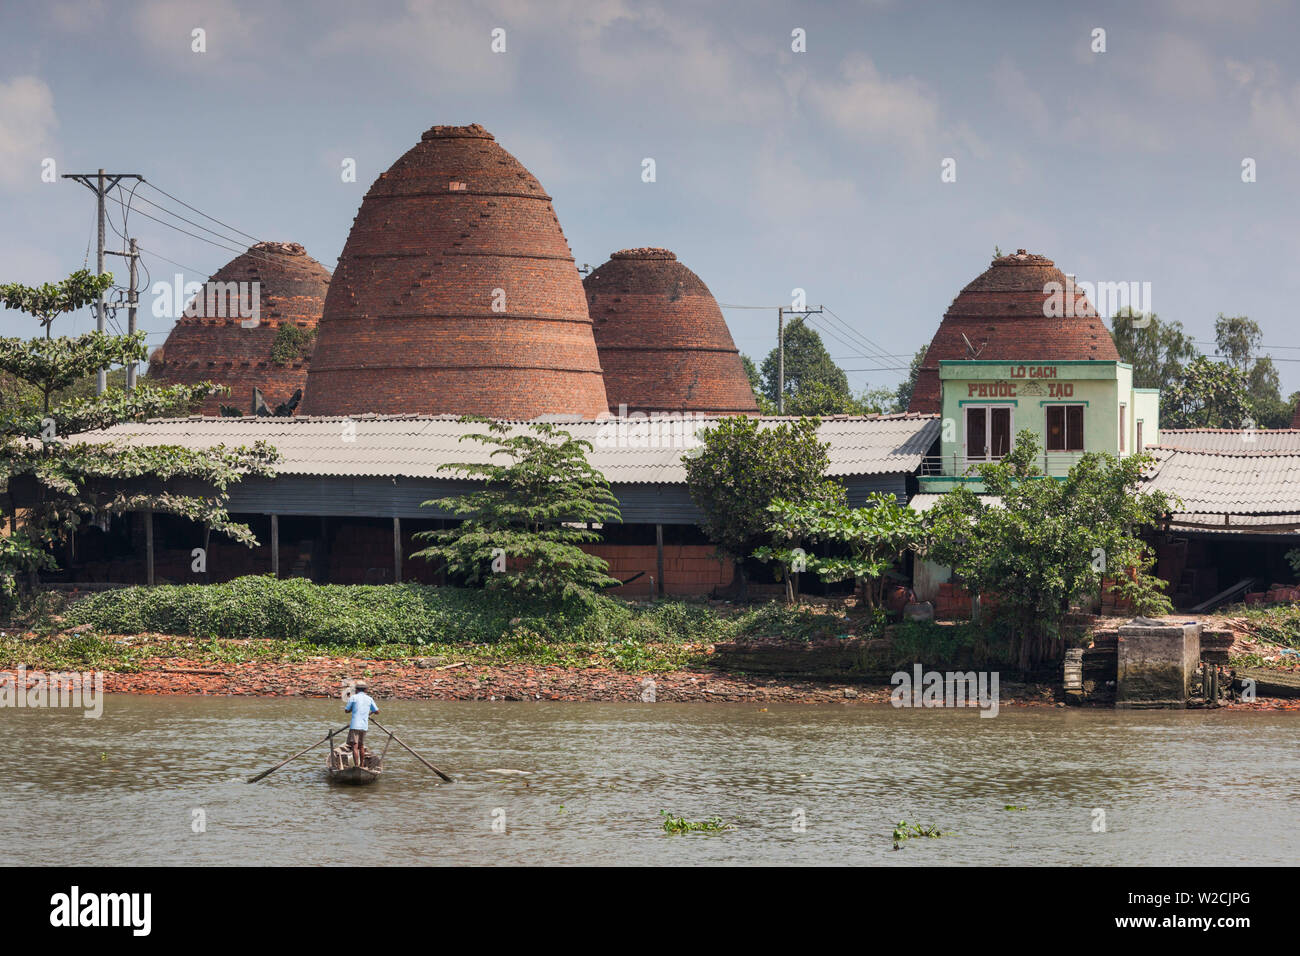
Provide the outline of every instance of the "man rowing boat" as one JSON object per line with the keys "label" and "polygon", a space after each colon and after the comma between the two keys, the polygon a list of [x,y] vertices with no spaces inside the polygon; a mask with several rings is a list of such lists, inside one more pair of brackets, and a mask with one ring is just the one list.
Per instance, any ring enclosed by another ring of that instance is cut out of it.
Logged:
{"label": "man rowing boat", "polygon": [[344,709],[351,714],[348,743],[352,750],[356,767],[364,767],[364,739],[367,732],[370,713],[378,713],[378,708],[373,699],[367,694],[368,684],[363,680],[358,680],[354,685],[355,691],[346,704]]}

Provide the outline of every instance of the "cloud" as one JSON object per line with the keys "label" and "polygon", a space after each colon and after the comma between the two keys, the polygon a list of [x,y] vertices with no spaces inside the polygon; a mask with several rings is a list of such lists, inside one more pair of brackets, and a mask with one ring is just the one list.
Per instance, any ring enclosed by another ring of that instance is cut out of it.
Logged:
{"label": "cloud", "polygon": [[1147,81],[1153,91],[1160,95],[1197,100],[1208,100],[1214,96],[1218,86],[1215,61],[1201,44],[1185,36],[1173,34],[1163,34],[1154,40],[1141,59]]}
{"label": "cloud", "polygon": [[1251,134],[1264,142],[1277,144],[1292,152],[1300,152],[1300,83],[1284,79],[1278,64],[1266,60],[1248,63],[1226,58],[1223,69],[1236,86],[1238,93],[1246,95],[1247,126]]}
{"label": "cloud", "polygon": [[[242,10],[236,0],[146,0],[135,8],[134,32],[159,55],[174,63],[203,67],[211,60],[255,62],[262,51],[261,17]],[[194,29],[204,29],[206,52],[197,54],[192,48]]]}
{"label": "cloud", "polygon": [[850,179],[835,176],[826,171],[814,173],[799,162],[800,152],[787,143],[779,144],[770,142],[758,151],[753,164],[753,185],[746,198],[746,206],[755,219],[769,227],[778,227],[784,230],[805,227],[810,234],[818,233],[827,221],[835,219],[856,220],[860,198],[856,184]]}
{"label": "cloud", "polygon": [[87,32],[100,29],[106,18],[105,0],[59,0],[49,4],[46,8],[57,26],[61,29],[72,32]]}
{"label": "cloud", "polygon": [[39,183],[40,161],[54,151],[53,132],[58,125],[52,91],[44,81],[34,76],[19,76],[7,82],[0,81],[0,186],[13,187],[23,183]]}
{"label": "cloud", "polygon": [[1253,131],[1262,138],[1273,140],[1293,152],[1300,151],[1300,83],[1295,83],[1288,88],[1279,86],[1257,89],[1252,92],[1250,103],[1250,125]]}
{"label": "cloud", "polygon": [[992,74],[994,92],[1008,112],[1024,121],[1039,135],[1048,135],[1058,125],[1045,99],[1025,74],[1008,58],[1002,58]]}
{"label": "cloud", "polygon": [[812,79],[807,83],[804,97],[820,116],[847,137],[865,142],[889,144],[902,149],[914,156],[939,156],[942,135],[939,104],[936,97],[918,80],[908,77],[892,79],[882,75],[868,58],[860,54],[851,54],[842,61],[837,78],[830,81]]}

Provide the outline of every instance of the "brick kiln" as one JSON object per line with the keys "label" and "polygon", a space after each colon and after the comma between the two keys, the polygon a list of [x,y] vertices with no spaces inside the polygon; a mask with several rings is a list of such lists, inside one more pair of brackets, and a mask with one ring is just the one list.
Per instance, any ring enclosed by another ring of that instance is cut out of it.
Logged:
{"label": "brick kiln", "polygon": [[303,409],[309,415],[374,413],[475,414],[511,419],[529,419],[548,414],[574,414],[593,419],[608,410],[601,370],[579,274],[549,198],[537,180],[481,126],[435,126],[371,186],[354,221],[326,300]]}
{"label": "brick kiln", "polygon": [[[221,268],[208,279],[204,293],[187,304],[186,312],[199,314],[181,315],[162,346],[150,356],[148,378],[161,384],[193,384],[209,381],[230,387],[230,394],[210,396],[198,410],[201,415],[219,415],[222,403],[251,413],[253,388],[260,388],[268,407],[288,401],[295,391],[306,385],[316,327],[320,319],[331,274],[298,243],[259,242]],[[237,302],[250,302],[253,282],[259,283],[257,325],[244,327],[250,321],[231,306]],[[237,288],[239,283],[247,283],[242,299]],[[207,290],[220,288],[222,292],[207,296]]]}
{"label": "brick kiln", "polygon": [[703,281],[665,248],[637,248],[612,253],[610,260],[592,272],[583,282],[611,411],[617,413],[621,404],[630,412],[698,412],[718,415],[759,413],[753,392],[719,306]]}
{"label": "brick kiln", "polygon": [[997,257],[986,271],[961,290],[948,309],[928,349],[919,373],[908,412],[941,413],[940,360],[1051,361],[1087,360],[1120,361],[1110,333],[1082,293],[1074,292],[1073,315],[1046,317],[1044,305],[1049,298],[1048,283],[1059,283],[1068,301],[1075,286],[1049,258],[1019,250],[1016,254]]}

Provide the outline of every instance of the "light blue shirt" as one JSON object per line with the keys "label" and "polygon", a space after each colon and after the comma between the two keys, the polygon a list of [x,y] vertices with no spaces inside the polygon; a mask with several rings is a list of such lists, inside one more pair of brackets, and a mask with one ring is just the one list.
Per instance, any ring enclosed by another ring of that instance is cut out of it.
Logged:
{"label": "light blue shirt", "polygon": [[378,711],[378,707],[370,696],[364,692],[356,692],[345,706],[345,711],[351,713],[350,729],[360,731],[368,731],[369,715]]}

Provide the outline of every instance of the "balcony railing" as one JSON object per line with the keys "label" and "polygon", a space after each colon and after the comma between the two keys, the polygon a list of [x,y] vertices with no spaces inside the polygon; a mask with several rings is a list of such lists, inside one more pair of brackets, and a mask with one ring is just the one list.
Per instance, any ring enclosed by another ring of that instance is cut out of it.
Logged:
{"label": "balcony railing", "polygon": [[[970,459],[959,451],[941,456],[923,456],[920,476],[972,477],[978,478],[978,466],[999,460],[997,459]],[[1038,468],[1046,475],[1066,475],[1085,453],[1080,452],[1040,452],[1035,459]]]}

